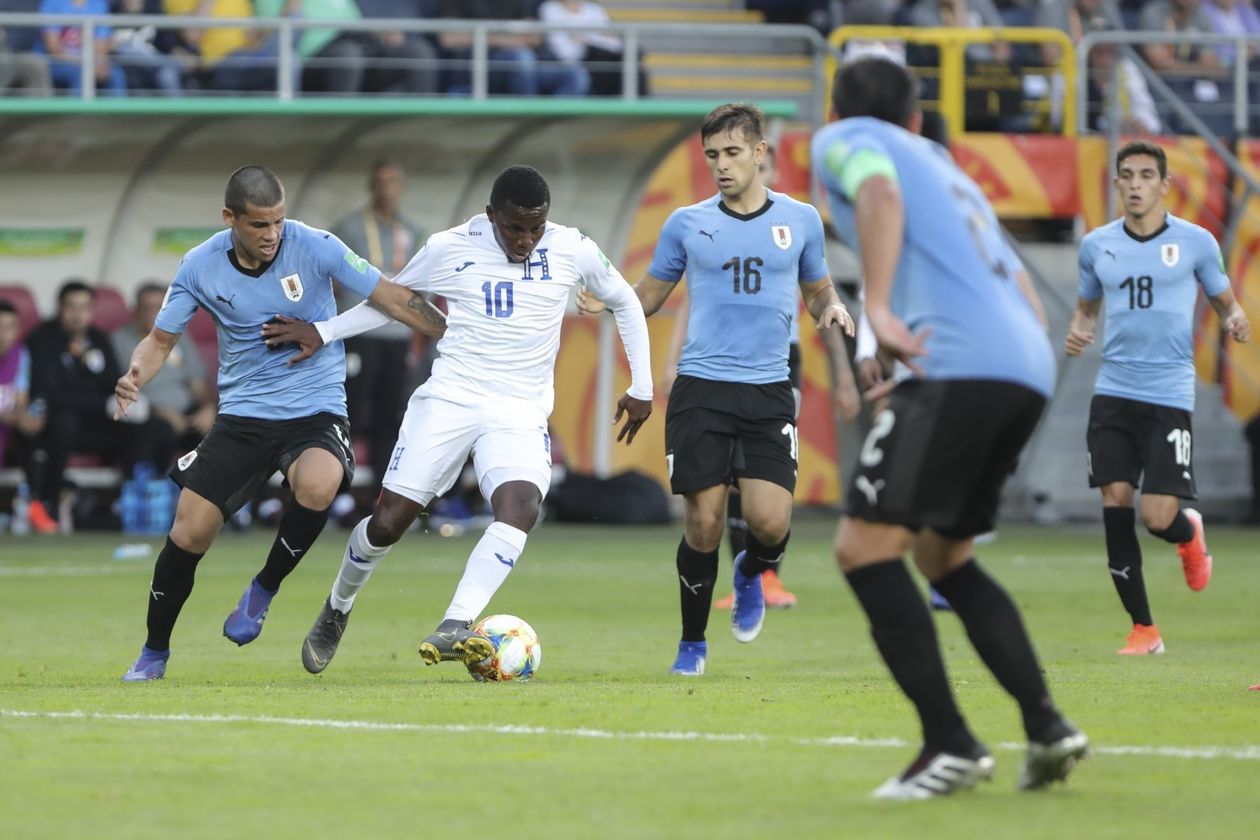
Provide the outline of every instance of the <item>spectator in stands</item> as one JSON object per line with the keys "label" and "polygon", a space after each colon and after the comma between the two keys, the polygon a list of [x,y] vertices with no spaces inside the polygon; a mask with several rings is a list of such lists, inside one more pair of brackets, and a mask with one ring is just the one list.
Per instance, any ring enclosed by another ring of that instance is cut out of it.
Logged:
{"label": "spectator in stands", "polygon": [[[146,387],[144,393],[149,402],[152,419],[150,431],[161,439],[152,442],[153,459],[159,474],[167,468],[176,449],[193,449],[208,432],[216,417],[216,404],[196,347],[187,333],[181,336],[164,365]],[[110,337],[116,360],[129,360],[140,341],[152,331],[166,294],[166,286],[154,281],[147,281],[136,290],[132,321],[114,331]]]}
{"label": "spectator in stands", "polygon": [[[298,38],[297,50],[304,64],[302,79],[303,90],[347,95],[362,92],[431,92],[432,77],[412,69],[421,67],[420,61],[432,55],[399,32],[377,33],[345,31],[329,28],[305,29]],[[256,0],[257,11],[262,17],[290,16],[339,21],[355,21],[364,17],[354,0]]]}
{"label": "spectator in stands", "polygon": [[[623,46],[620,38],[606,32],[552,31],[547,35],[546,50],[548,57],[589,73],[591,94],[603,96],[620,96],[623,92],[621,65]],[[559,23],[582,23],[602,26],[610,21],[608,14],[600,4],[591,0],[545,0],[539,8],[539,19],[544,22]],[[648,94],[646,73],[640,61],[638,79],[639,95]]]}
{"label": "spectator in stands", "polygon": [[[201,80],[206,87],[228,92],[268,91],[277,89],[278,40],[275,31],[228,26],[208,29],[187,29],[180,33],[183,41],[201,56]],[[248,18],[255,17],[252,0],[162,0],[166,14],[181,16]],[[285,8],[296,7],[297,0],[290,0]],[[296,77],[291,86],[297,88]]]}
{"label": "spectator in stands", "polygon": [[[908,21],[911,26],[932,28],[947,27],[972,28],[1000,28],[1005,25],[992,0],[919,0],[909,8]],[[1009,62],[1011,55],[1010,44],[1001,41],[990,44],[973,44],[966,49],[967,58],[977,61]]]}
{"label": "spectator in stands", "polygon": [[11,303],[0,299],[0,466],[4,465],[7,442],[11,435],[33,436],[39,434],[44,424],[43,417],[29,410],[30,368],[30,357],[27,348],[20,341],[20,328],[17,310]]}
{"label": "spectator in stands", "polygon": [[[81,91],[81,58],[83,35],[81,26],[72,23],[64,26],[49,25],[44,28],[39,48],[49,56],[51,77],[57,88],[66,88],[76,95]],[[126,96],[125,76],[121,67],[111,61],[112,29],[107,26],[96,26],[94,30],[94,65],[96,86],[112,96]],[[38,11],[43,15],[105,15],[109,13],[108,0],[42,0]]]}
{"label": "spectator in stands", "polygon": [[[192,69],[194,63],[191,58],[167,53],[158,45],[167,42],[156,26],[149,25],[140,27],[115,28],[113,32],[113,51],[126,78],[129,91],[157,91],[166,96],[180,96],[183,92],[182,76],[185,69]],[[161,15],[161,0],[116,0],[115,8],[118,13],[130,15]]]}
{"label": "spectator in stands", "polygon": [[[1247,36],[1260,35],[1260,14],[1248,0],[1209,0],[1201,6],[1211,26],[1211,30],[1217,34]],[[1214,47],[1217,56],[1226,68],[1234,67],[1236,48],[1231,44],[1221,44]],[[1247,58],[1249,62],[1257,56],[1256,49],[1253,47],[1248,50]]]}
{"label": "spectator in stands", "polygon": [[[1075,47],[1085,35],[1119,18],[1119,12],[1112,0],[1049,0],[1038,5],[1035,20],[1035,26],[1058,29],[1064,32]],[[1047,67],[1056,66],[1061,58],[1061,50],[1058,44],[1044,42],[1041,46],[1042,60]]]}
{"label": "spectator in stands", "polygon": [[[1221,60],[1213,50],[1196,44],[1179,42],[1143,45],[1142,52],[1150,66],[1159,73],[1196,78],[1208,74],[1219,75],[1222,68]],[[1211,22],[1202,8],[1199,0],[1152,0],[1140,12],[1137,29],[1144,31],[1189,34],[1208,34],[1213,31]],[[1210,101],[1204,87],[1200,86],[1196,92],[1196,100]]]}
{"label": "spectator in stands", "polygon": [[[405,384],[407,380],[407,359],[413,333],[410,327],[394,322],[372,332],[346,341],[347,372],[346,393],[351,431],[368,437],[374,486],[378,489],[394,445],[405,402]],[[381,159],[372,164],[369,179],[370,203],[338,221],[331,229],[347,246],[389,276],[397,275],[418,250],[425,237],[420,228],[400,212],[405,177],[401,166],[394,161]],[[337,299],[339,310],[344,311],[360,302],[360,298],[339,287]]]}
{"label": "spectator in stands", "polygon": [[[377,62],[369,66],[364,85],[367,92],[401,92],[432,93],[438,91],[437,52],[435,41],[420,33],[388,32],[375,35],[385,49],[376,51]],[[422,0],[358,0],[358,5],[363,17],[371,19],[421,19],[426,16]],[[399,60],[406,60],[406,65],[396,65]],[[388,59],[395,64],[385,63],[379,59]]]}
{"label": "spectator in stands", "polygon": [[[5,95],[16,87],[26,96],[51,96],[52,86],[47,56],[36,51],[41,31],[35,27],[0,28],[0,95]],[[18,12],[33,13],[38,11],[40,0],[0,0],[0,12]]]}
{"label": "spectator in stands", "polygon": [[[488,56],[491,68],[489,84],[490,92],[526,96],[545,94],[571,96],[586,95],[590,86],[590,75],[582,68],[555,62],[540,63],[537,50],[542,44],[541,36],[534,34],[493,33],[489,37]],[[500,21],[525,20],[529,15],[523,0],[441,0],[442,18]],[[443,32],[439,38],[440,45],[453,58],[466,63],[471,61],[472,32]],[[457,90],[470,88],[470,82],[460,81],[451,86]],[[465,79],[469,78],[470,70],[460,74]]]}
{"label": "spectator in stands", "polygon": [[[1089,77],[1087,83],[1089,102],[1088,115],[1089,127],[1095,131],[1107,131],[1113,110],[1118,110],[1121,122],[1119,131],[1126,134],[1158,134],[1163,129],[1160,117],[1145,77],[1135,62],[1126,55],[1121,55],[1117,44],[1099,43],[1091,49],[1088,58]],[[1104,31],[1110,26],[1105,21],[1095,20],[1093,31]],[[1113,82],[1119,86],[1113,90]]]}

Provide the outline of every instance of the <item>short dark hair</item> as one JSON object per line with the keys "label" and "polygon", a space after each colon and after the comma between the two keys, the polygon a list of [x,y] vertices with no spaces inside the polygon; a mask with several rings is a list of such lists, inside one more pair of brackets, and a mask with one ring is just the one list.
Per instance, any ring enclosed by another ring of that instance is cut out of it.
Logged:
{"label": "short dark hair", "polygon": [[0,315],[6,314],[10,314],[17,316],[18,312],[15,306],[7,300],[0,299]]}
{"label": "short dark hair", "polygon": [[864,56],[845,63],[837,70],[833,80],[832,105],[841,118],[872,117],[907,128],[911,118],[918,106],[918,79],[908,68],[886,58],[877,56]]}
{"label": "short dark hair", "polygon": [[58,294],[58,307],[63,306],[67,297],[72,294],[82,292],[86,292],[94,301],[96,296],[96,291],[82,279],[77,278],[73,278],[65,281],[59,289]]}
{"label": "short dark hair", "polygon": [[381,157],[374,159],[369,169],[370,175],[374,175],[383,169],[396,169],[403,173],[404,169],[396,159],[385,157]]}
{"label": "short dark hair", "polygon": [[700,133],[702,143],[710,137],[720,133],[729,132],[733,134],[738,130],[751,145],[755,145],[764,138],[766,119],[763,111],[755,105],[741,102],[718,105],[706,116],[701,126]]}
{"label": "short dark hair", "polygon": [[158,293],[165,296],[167,290],[167,286],[155,280],[145,280],[135,291],[134,296],[135,304],[138,306],[142,297],[147,294],[152,293]]}
{"label": "short dark hair", "polygon": [[499,209],[510,203],[518,207],[529,209],[544,207],[550,204],[550,195],[547,183],[540,172],[532,166],[524,165],[513,165],[502,171],[493,184],[490,199],[491,208]]}
{"label": "short dark hair", "polygon": [[1167,160],[1165,150],[1158,145],[1148,141],[1136,140],[1126,143],[1117,153],[1115,167],[1118,175],[1121,163],[1129,157],[1141,155],[1151,156],[1156,160],[1161,180],[1167,176]]}
{"label": "short dark hair", "polygon": [[239,168],[230,176],[225,190],[224,205],[235,214],[245,213],[248,205],[260,208],[272,208],[283,202],[285,198],[284,188],[277,176],[265,167],[250,164]]}

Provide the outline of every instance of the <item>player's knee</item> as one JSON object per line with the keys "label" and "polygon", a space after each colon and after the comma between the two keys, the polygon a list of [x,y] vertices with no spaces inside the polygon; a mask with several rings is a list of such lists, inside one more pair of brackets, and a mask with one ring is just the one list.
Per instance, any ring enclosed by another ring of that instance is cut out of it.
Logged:
{"label": "player's knee", "polygon": [[1176,515],[1176,508],[1171,511],[1157,510],[1142,510],[1142,521],[1147,530],[1153,534],[1157,535],[1170,527]]}
{"label": "player's knee", "polygon": [[725,526],[725,517],[724,512],[704,511],[697,510],[690,513],[685,524],[685,531],[688,544],[698,551],[708,552],[715,549],[720,545]]}
{"label": "player's knee", "polygon": [[309,510],[322,511],[330,507],[340,486],[340,482],[323,481],[319,482],[305,482],[294,488],[294,497],[298,503]]}
{"label": "player's knee", "polygon": [[169,533],[170,540],[178,547],[187,552],[195,554],[203,554],[208,551],[217,533],[217,529],[211,529],[201,526],[187,518],[177,517]]}
{"label": "player's knee", "polygon": [[513,497],[505,500],[495,511],[495,519],[523,532],[529,532],[533,528],[537,521],[540,509],[540,500],[532,497]]}
{"label": "player's knee", "polygon": [[750,517],[745,511],[745,516],[751,534],[762,544],[768,546],[774,546],[779,544],[787,537],[790,527],[790,516],[784,515],[776,515],[769,517]]}
{"label": "player's knee", "polygon": [[382,548],[393,545],[399,541],[410,525],[413,517],[405,515],[399,510],[381,503],[373,514],[367,524],[366,534],[369,544]]}

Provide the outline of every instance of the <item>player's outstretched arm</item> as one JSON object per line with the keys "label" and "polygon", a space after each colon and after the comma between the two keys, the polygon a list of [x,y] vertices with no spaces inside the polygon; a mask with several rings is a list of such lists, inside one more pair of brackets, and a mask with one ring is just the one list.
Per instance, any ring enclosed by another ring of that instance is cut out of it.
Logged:
{"label": "player's outstretched arm", "polygon": [[914,360],[926,353],[927,331],[913,334],[890,307],[891,290],[900,258],[905,221],[904,204],[897,181],[885,174],[873,174],[863,181],[854,198],[855,218],[865,289],[865,314],[880,348],[891,358],[904,364],[916,375],[922,375],[922,370]]}
{"label": "player's outstretched arm", "polygon": [[[646,317],[657,312],[677,284],[663,281],[649,275],[647,275],[632,288]],[[579,288],[576,301],[579,313],[588,315],[601,313],[610,308],[609,301],[603,299],[593,290]]]}
{"label": "player's outstretched arm", "polygon": [[127,372],[116,382],[115,395],[117,402],[113,417],[116,421],[127,415],[128,408],[140,398],[140,391],[159,371],[178,341],[180,334],[168,332],[155,327],[137,346],[132,355]]}
{"label": "player's outstretched arm", "polygon": [[1249,321],[1243,309],[1234,296],[1231,290],[1227,290],[1218,295],[1212,296],[1209,299],[1224,327],[1234,340],[1243,343],[1248,341],[1251,333]]}
{"label": "player's outstretched arm", "polygon": [[446,328],[446,319],[444,314],[418,292],[395,283],[382,281],[377,284],[369,300],[373,306],[383,313],[396,320],[427,336],[439,338],[444,335]]}
{"label": "player's outstretched arm", "polygon": [[675,311],[675,319],[670,339],[659,385],[663,394],[668,396],[677,377],[677,371],[682,352],[687,336],[690,304],[689,297],[684,297]]}
{"label": "player's outstretched arm", "polygon": [[1072,316],[1065,342],[1065,350],[1068,356],[1079,356],[1093,341],[1102,298],[1091,299],[1079,298]]}

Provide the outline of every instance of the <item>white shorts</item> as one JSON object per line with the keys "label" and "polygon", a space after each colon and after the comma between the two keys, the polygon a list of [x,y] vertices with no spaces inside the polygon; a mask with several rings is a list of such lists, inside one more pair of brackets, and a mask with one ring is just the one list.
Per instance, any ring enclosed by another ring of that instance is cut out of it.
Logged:
{"label": "white shorts", "polygon": [[426,506],[453,486],[471,453],[481,493],[489,501],[498,486],[510,481],[527,481],[535,485],[545,498],[551,479],[551,457],[546,412],[535,405],[518,401],[501,401],[473,407],[418,394],[411,396],[382,484],[384,488]]}

